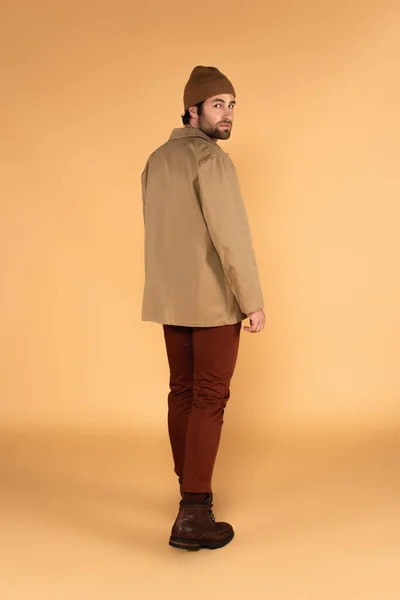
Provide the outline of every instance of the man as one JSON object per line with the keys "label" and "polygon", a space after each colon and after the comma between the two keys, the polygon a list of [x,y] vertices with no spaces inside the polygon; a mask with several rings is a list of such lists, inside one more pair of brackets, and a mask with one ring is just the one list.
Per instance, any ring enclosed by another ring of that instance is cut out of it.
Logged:
{"label": "man", "polygon": [[219,444],[225,406],[230,396],[230,384],[237,358],[242,321],[249,316],[250,324],[243,329],[256,334],[264,328],[263,299],[247,216],[234,167],[229,157],[218,145],[218,141],[228,139],[232,130],[236,94],[231,82],[215,67],[196,66],[192,72],[184,90],[184,127],[173,130],[169,140],[150,156],[142,175],[143,209],[145,229],[145,279],[142,320],[162,323],[170,372],[170,392],[168,398],[168,427],[176,474],[179,478],[182,498],[178,515],[171,531],[170,545],[182,549],[219,548],[230,542],[234,534],[231,524],[215,522],[211,508],[213,499],[211,481]]}

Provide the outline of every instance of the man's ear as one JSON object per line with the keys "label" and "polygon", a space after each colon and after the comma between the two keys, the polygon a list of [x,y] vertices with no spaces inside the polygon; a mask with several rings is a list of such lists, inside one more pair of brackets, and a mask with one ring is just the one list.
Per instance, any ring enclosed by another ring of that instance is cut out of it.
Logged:
{"label": "man's ear", "polygon": [[190,114],[191,118],[196,118],[198,116],[197,107],[198,106],[193,106],[188,109]]}

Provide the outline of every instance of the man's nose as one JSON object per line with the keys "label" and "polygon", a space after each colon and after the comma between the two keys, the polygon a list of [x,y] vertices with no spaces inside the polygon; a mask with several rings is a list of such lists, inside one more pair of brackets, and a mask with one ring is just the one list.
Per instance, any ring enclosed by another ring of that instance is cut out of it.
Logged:
{"label": "man's nose", "polygon": [[224,114],[224,120],[228,120],[231,122],[233,118],[233,111],[231,108],[227,107],[225,107]]}

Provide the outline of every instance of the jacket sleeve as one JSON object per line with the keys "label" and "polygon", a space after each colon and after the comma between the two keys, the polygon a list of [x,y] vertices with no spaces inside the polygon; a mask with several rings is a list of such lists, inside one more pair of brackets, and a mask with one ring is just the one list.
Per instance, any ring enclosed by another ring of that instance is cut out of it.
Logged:
{"label": "jacket sleeve", "polygon": [[198,169],[200,202],[209,233],[220,259],[227,281],[243,313],[248,314],[264,307],[264,303],[248,219],[235,168],[229,157],[221,155],[210,158],[200,165]]}
{"label": "jacket sleeve", "polygon": [[145,198],[146,194],[147,174],[147,163],[146,166],[141,175],[141,185],[142,205],[143,221],[145,224]]}

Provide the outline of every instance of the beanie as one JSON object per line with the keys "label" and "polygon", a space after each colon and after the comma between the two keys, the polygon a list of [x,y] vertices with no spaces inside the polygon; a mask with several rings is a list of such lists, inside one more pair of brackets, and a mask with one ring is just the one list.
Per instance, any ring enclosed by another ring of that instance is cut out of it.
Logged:
{"label": "beanie", "polygon": [[205,66],[196,66],[193,70],[185,87],[184,92],[184,107],[185,111],[189,108],[209,98],[218,94],[230,94],[236,96],[233,86],[226,76],[215,67]]}

